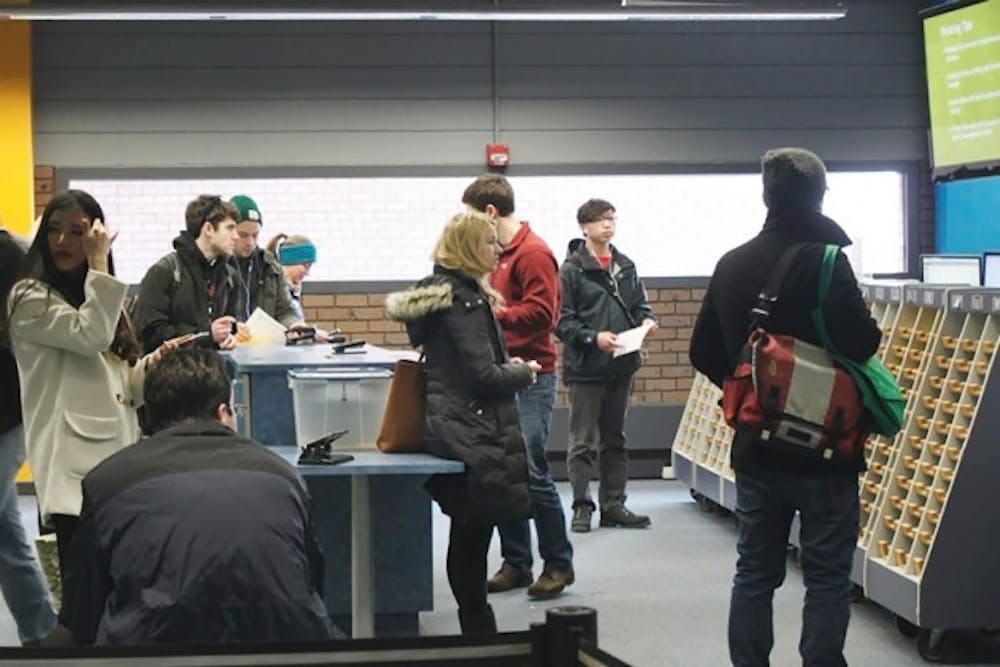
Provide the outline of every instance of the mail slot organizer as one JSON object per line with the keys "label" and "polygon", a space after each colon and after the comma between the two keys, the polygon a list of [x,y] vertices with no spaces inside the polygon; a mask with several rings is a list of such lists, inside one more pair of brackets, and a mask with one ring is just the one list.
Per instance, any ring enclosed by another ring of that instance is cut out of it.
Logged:
{"label": "mail slot organizer", "polygon": [[371,367],[338,367],[329,369],[309,370],[289,370],[287,374],[289,387],[292,393],[295,424],[296,445],[300,448],[313,441],[339,431],[347,432],[331,444],[334,449],[369,449],[375,447],[387,401],[393,373],[390,369]]}
{"label": "mail slot organizer", "polygon": [[675,476],[682,480],[697,494],[729,509],[733,509],[735,505],[735,478],[729,462],[733,431],[724,421],[719,403],[722,391],[710,382],[707,377],[697,373],[672,446],[672,463]]}
{"label": "mail slot organizer", "polygon": [[[896,378],[907,400],[903,429],[893,438],[872,436],[865,445],[867,469],[859,478],[860,523],[852,577],[868,598],[924,629],[1000,627],[1000,577],[995,576],[1000,558],[1000,518],[1000,409],[1000,381],[993,376],[993,362],[1000,335],[1000,290],[892,283],[862,284],[862,292],[883,335],[878,354]],[[724,480],[728,472],[728,460],[721,464],[711,438],[726,428],[718,411],[705,409],[706,394],[720,391],[700,376],[692,388],[673,447],[674,474],[700,493],[705,494],[705,478],[712,474]],[[736,496],[720,481],[722,492],[711,498],[732,510]],[[797,531],[793,527],[791,543],[797,542]]]}

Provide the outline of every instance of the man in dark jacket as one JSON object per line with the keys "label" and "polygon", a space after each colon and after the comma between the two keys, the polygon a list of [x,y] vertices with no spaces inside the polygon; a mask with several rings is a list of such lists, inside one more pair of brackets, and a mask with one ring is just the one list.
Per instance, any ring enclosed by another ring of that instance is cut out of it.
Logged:
{"label": "man in dark jacket", "polygon": [[197,346],[231,349],[237,344],[232,330],[242,310],[241,298],[242,288],[239,273],[232,257],[237,238],[236,219],[239,215],[235,208],[214,195],[202,195],[188,204],[185,213],[186,227],[173,242],[175,251],[158,260],[148,271],[141,282],[133,318],[137,333],[146,352],[151,352],[167,340],[187,334],[209,331],[211,335],[195,340]]}
{"label": "man in dark jacket", "polygon": [[[56,616],[48,589],[21,521],[16,482],[17,473],[25,459],[25,449],[18,370],[7,341],[6,326],[0,329],[0,564],[0,589],[15,621],[21,642],[26,645],[38,643],[56,625]],[[0,321],[6,319],[6,298],[14,284],[20,277],[20,271],[25,254],[23,246],[6,231],[0,228]]]}
{"label": "man in dark jacket", "polygon": [[[822,461],[794,461],[767,450],[749,434],[737,433],[732,446],[732,465],[736,473],[737,497],[736,513],[740,526],[737,572],[733,584],[729,622],[729,643],[732,662],[738,667],[767,665],[773,642],[771,597],[783,581],[789,528],[796,510],[800,513],[802,566],[806,589],[800,650],[805,665],[847,665],[842,654],[849,617],[850,573],[859,519],[857,461],[833,467]],[[749,332],[751,311],[785,249],[806,242],[791,266],[767,324],[769,330],[821,345],[810,312],[817,306],[818,278],[824,244],[848,245],[850,240],[835,222],[819,213],[826,188],[825,167],[816,155],[799,147],[768,150],[762,158],[763,196],[769,212],[760,235],[725,254],[716,266],[692,335],[690,355],[693,366],[719,386],[732,373]],[[877,350],[881,334],[860,295],[855,277],[844,254],[838,252],[831,286],[824,307],[831,341],[846,357],[863,362]]]}
{"label": "man in dark jacket", "polygon": [[282,268],[275,256],[257,244],[264,219],[255,201],[247,195],[236,195],[228,201],[236,211],[237,232],[238,238],[233,251],[238,264],[244,292],[242,296],[243,309],[239,316],[240,321],[246,321],[256,308],[260,308],[287,328],[301,321],[294,308]]}
{"label": "man in dark jacket", "polygon": [[574,496],[571,529],[576,532],[590,532],[594,506],[589,488],[596,454],[600,462],[599,478],[600,526],[642,528],[650,526],[650,517],[635,514],[625,507],[628,460],[624,430],[625,418],[634,375],[641,363],[638,351],[613,357],[618,344],[616,334],[655,320],[634,263],[610,243],[616,228],[615,208],[606,200],[590,199],[579,208],[577,218],[584,238],[571,241],[566,260],[560,270],[562,309],[556,335],[563,343],[563,379],[569,389],[570,403],[569,445],[567,455],[568,472]]}
{"label": "man in dark jacket", "polygon": [[327,640],[335,634],[319,592],[323,589],[323,560],[311,531],[310,502],[303,480],[288,463],[259,444],[235,434],[230,385],[221,358],[211,350],[183,349],[168,353],[146,376],[144,387],[149,420],[154,435],[106,459],[84,478],[82,515],[72,550],[61,620],[79,644],[128,645],[171,643],[226,643]]}

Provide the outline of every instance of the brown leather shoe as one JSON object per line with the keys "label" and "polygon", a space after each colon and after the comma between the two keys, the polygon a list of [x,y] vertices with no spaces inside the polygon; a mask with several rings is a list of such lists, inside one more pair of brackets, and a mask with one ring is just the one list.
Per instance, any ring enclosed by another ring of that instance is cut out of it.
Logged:
{"label": "brown leather shoe", "polygon": [[555,597],[561,594],[566,587],[574,583],[575,579],[575,573],[571,566],[568,570],[561,571],[557,570],[549,571],[544,571],[538,579],[528,587],[527,594],[534,599],[547,599]]}
{"label": "brown leather shoe", "polygon": [[529,586],[533,583],[533,577],[531,572],[522,571],[504,564],[493,576],[487,580],[487,591],[490,593],[503,592],[517,588]]}

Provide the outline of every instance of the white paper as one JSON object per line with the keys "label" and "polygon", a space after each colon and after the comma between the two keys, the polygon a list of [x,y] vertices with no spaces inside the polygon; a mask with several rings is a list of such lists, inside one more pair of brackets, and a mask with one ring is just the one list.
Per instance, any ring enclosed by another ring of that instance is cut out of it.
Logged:
{"label": "white paper", "polygon": [[621,332],[616,335],[617,346],[612,355],[616,357],[636,351],[640,349],[644,339],[653,326],[653,322],[646,320],[640,326]]}
{"label": "white paper", "polygon": [[283,345],[285,342],[285,327],[279,322],[258,307],[253,312],[247,320],[245,324],[249,327],[251,336],[251,343],[256,344],[279,344]]}

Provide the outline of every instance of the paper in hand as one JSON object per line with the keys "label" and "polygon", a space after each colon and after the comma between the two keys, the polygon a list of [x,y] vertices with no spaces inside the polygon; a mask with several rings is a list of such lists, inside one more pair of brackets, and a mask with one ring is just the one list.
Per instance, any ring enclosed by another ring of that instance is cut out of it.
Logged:
{"label": "paper in hand", "polygon": [[264,344],[275,344],[284,345],[285,341],[285,327],[279,322],[258,307],[253,312],[247,320],[246,325],[250,328],[251,340],[253,343]]}
{"label": "paper in hand", "polygon": [[654,325],[652,321],[646,320],[639,326],[616,334],[617,346],[613,353],[613,357],[618,357],[633,352],[638,351],[641,347],[645,337]]}

